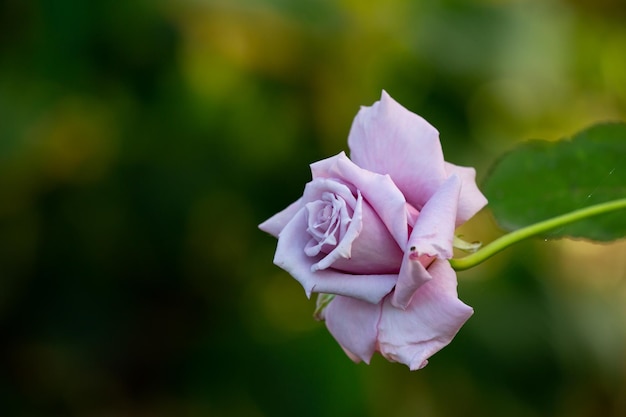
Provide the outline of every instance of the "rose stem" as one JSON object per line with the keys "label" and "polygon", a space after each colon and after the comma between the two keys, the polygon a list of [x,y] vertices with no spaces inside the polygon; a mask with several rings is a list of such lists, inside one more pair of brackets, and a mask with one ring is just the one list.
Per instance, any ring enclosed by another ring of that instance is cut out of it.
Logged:
{"label": "rose stem", "polygon": [[465,270],[473,267],[481,263],[497,253],[522,240],[551,230],[583,219],[612,211],[626,208],[626,198],[620,199],[598,204],[573,211],[550,219],[533,224],[506,234],[486,245],[474,253],[462,258],[450,259],[451,266],[457,271]]}

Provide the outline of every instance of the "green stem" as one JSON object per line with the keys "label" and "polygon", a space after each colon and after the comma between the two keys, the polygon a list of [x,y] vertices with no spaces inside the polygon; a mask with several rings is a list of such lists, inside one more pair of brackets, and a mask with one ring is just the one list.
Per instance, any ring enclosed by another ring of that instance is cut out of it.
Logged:
{"label": "green stem", "polygon": [[504,235],[488,244],[476,252],[463,258],[451,259],[450,263],[453,268],[458,271],[468,269],[481,263],[497,253],[522,240],[551,230],[586,218],[612,211],[626,208],[626,198],[623,198],[587,207],[534,224],[525,227]]}

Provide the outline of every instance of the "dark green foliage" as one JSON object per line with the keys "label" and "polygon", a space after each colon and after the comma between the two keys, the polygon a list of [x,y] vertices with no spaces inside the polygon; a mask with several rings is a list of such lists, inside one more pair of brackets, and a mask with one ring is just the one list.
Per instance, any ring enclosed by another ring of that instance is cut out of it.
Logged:
{"label": "dark green foliage", "polygon": [[[616,123],[596,125],[581,132],[570,139],[556,142],[540,141],[531,141],[524,143],[498,161],[485,182],[483,188],[498,223],[506,230],[513,230],[582,208],[626,197],[626,124]],[[620,210],[615,212],[586,219],[548,233],[549,237],[574,237],[606,241],[623,238],[626,234],[626,211]]]}

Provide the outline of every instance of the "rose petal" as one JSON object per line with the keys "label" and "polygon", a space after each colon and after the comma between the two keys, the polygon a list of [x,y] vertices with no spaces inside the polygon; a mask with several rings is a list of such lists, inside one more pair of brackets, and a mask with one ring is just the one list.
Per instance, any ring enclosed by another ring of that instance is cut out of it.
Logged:
{"label": "rose petal", "polygon": [[[325,194],[331,193],[343,200],[353,213],[352,216],[352,221],[343,220],[347,230],[333,249],[327,254],[321,254],[321,258],[311,266],[313,271],[329,268],[336,259],[351,257],[351,246],[353,241],[359,234],[362,228],[362,196],[357,192],[358,197],[356,199],[350,189],[345,185],[335,180],[331,180],[320,178],[316,178],[305,186],[302,202],[306,212],[307,204],[314,202],[318,202],[324,198]],[[304,250],[307,255],[311,255],[312,250],[308,240]],[[308,223],[302,226],[307,229]]]}
{"label": "rose petal", "polygon": [[355,204],[353,216],[344,235],[333,250],[316,263],[311,266],[311,270],[314,271],[323,270],[331,266],[336,261],[340,259],[350,259],[352,255],[352,244],[359,235],[363,227],[362,210],[362,196],[358,192],[358,197]]}
{"label": "rose petal", "polygon": [[360,191],[363,197],[370,205],[383,222],[400,247],[404,247],[408,237],[406,201],[402,193],[394,183],[389,176],[377,174],[363,169],[353,163],[342,151],[336,156],[311,164],[312,178],[332,178],[353,186]]}
{"label": "rose petal", "polygon": [[461,179],[462,183],[456,219],[456,225],[457,227],[464,223],[472,217],[487,204],[487,200],[478,188],[475,179],[476,173],[475,168],[459,166],[446,162],[445,167],[448,175],[456,175]]}
{"label": "rose petal", "polygon": [[306,219],[305,208],[301,209],[283,229],[278,237],[278,243],[274,259],[274,263],[292,275],[303,287],[308,297],[313,292],[317,292],[343,295],[360,299],[372,303],[378,303],[385,295],[389,293],[395,284],[397,278],[397,274],[375,274],[367,275],[347,274],[330,268],[313,272],[310,267],[321,259],[321,255],[316,257],[308,257],[303,250],[311,236],[306,231]]}
{"label": "rose petal", "polygon": [[407,251],[405,254],[394,292],[391,301],[396,308],[405,309],[409,304],[416,291],[424,284],[432,279],[432,277],[424,265],[418,260],[410,258],[411,252]]}
{"label": "rose petal", "polygon": [[400,362],[409,366],[411,370],[419,369],[425,366],[429,357],[450,343],[461,327],[473,313],[473,309],[458,299],[456,274],[447,261],[438,259],[428,268],[433,279],[421,286],[412,299],[406,310],[397,309],[392,305],[389,297],[384,301],[381,319],[378,326],[378,348],[383,356],[389,360]]}
{"label": "rose petal", "polygon": [[302,200],[301,198],[296,201],[280,212],[274,215],[259,225],[259,229],[265,232],[270,234],[275,237],[278,237],[279,233],[285,226],[302,207]]}
{"label": "rose petal", "polygon": [[381,313],[382,304],[373,304],[347,297],[336,296],[326,308],[324,313],[327,328],[351,359],[357,362],[361,360],[369,364],[371,358],[376,349],[377,330],[377,326]]}
{"label": "rose petal", "polygon": [[402,106],[383,91],[381,99],[370,107],[362,107],[354,120],[349,136],[350,157],[354,163],[362,168],[381,174],[389,174],[394,182],[402,192],[409,203],[420,209],[434,193],[447,176],[438,131],[425,120]]}
{"label": "rose petal", "polygon": [[302,203],[303,207],[307,203],[323,199],[325,193],[330,192],[340,197],[346,202],[348,206],[354,208],[357,198],[351,189],[345,184],[334,179],[330,180],[325,178],[315,178],[304,186],[305,187],[302,198]]}
{"label": "rose petal", "polygon": [[430,280],[431,275],[423,266],[424,255],[447,259],[451,258],[453,253],[454,224],[461,183],[460,179],[454,174],[438,189],[436,193],[426,204],[418,216],[406,248],[395,291],[391,303],[398,308],[406,308],[417,289],[422,285]]}
{"label": "rose petal", "polygon": [[453,175],[439,188],[435,194],[426,204],[421,211],[414,226],[408,241],[408,249],[412,252],[417,252],[418,256],[425,254],[435,257],[448,259],[452,257],[453,253],[453,244],[455,225],[455,221],[461,185],[459,177]]}
{"label": "rose petal", "polygon": [[365,200],[362,203],[362,228],[358,237],[352,242],[351,251],[351,258],[339,258],[331,265],[334,269],[343,271],[354,274],[398,274],[403,257],[403,251],[397,244],[378,216],[369,204]]}

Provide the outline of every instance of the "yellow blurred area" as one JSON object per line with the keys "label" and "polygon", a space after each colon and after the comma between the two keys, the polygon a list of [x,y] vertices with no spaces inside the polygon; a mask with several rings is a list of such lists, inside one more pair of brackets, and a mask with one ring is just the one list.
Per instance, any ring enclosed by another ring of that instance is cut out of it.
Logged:
{"label": "yellow blurred area", "polygon": [[25,142],[29,144],[33,155],[38,161],[32,164],[42,170],[41,175],[53,181],[92,181],[105,175],[109,164],[114,155],[116,142],[115,124],[108,110],[103,104],[75,97],[67,97],[62,100],[30,128],[25,137]]}
{"label": "yellow blurred area", "polygon": [[[432,4],[418,6],[406,1],[385,2],[374,6],[357,1],[343,1],[341,5],[339,23],[320,28],[300,24],[296,18],[267,3],[190,2],[178,18],[184,37],[182,63],[193,90],[228,100],[234,95],[245,95],[246,78],[252,73],[259,73],[271,78],[302,82],[311,86],[314,103],[312,115],[320,129],[319,141],[331,141],[323,148],[329,153],[338,147],[358,106],[376,99],[381,89],[390,87],[394,69],[391,64],[404,57],[426,61],[443,59],[439,50],[430,58],[427,49],[420,51],[415,45],[435,43],[438,37],[443,43],[461,40],[454,32],[463,29],[445,24],[446,9]],[[541,138],[558,139],[595,122],[619,118],[626,110],[623,63],[620,53],[626,45],[622,29],[614,29],[610,34],[602,28],[603,22],[588,22],[579,18],[567,5],[556,2],[487,2],[487,10],[504,26],[493,41],[492,61],[482,64],[493,73],[486,83],[479,83],[466,92],[473,137],[486,147],[505,148],[511,139]],[[461,62],[471,66],[481,65],[470,55]],[[418,79],[425,76],[418,71],[413,74]],[[425,92],[411,91],[418,97]]]}
{"label": "yellow blurred area", "polygon": [[308,51],[303,46],[302,31],[295,23],[276,11],[262,5],[252,8],[239,7],[232,3],[212,4],[208,3],[183,11],[177,18],[185,40],[182,58],[182,64],[195,91],[213,95],[230,95],[237,86],[237,80],[229,77],[235,77],[237,72],[248,73],[258,72],[272,77],[283,78],[297,77],[304,68],[299,68]]}
{"label": "yellow blurred area", "polygon": [[[611,295],[615,296],[626,297],[626,257],[626,241],[622,240],[614,243],[601,244],[583,241],[569,240],[555,241],[553,252],[556,252],[556,260],[561,273],[556,276],[579,289],[582,293]],[[626,298],[620,304],[626,305]]]}

